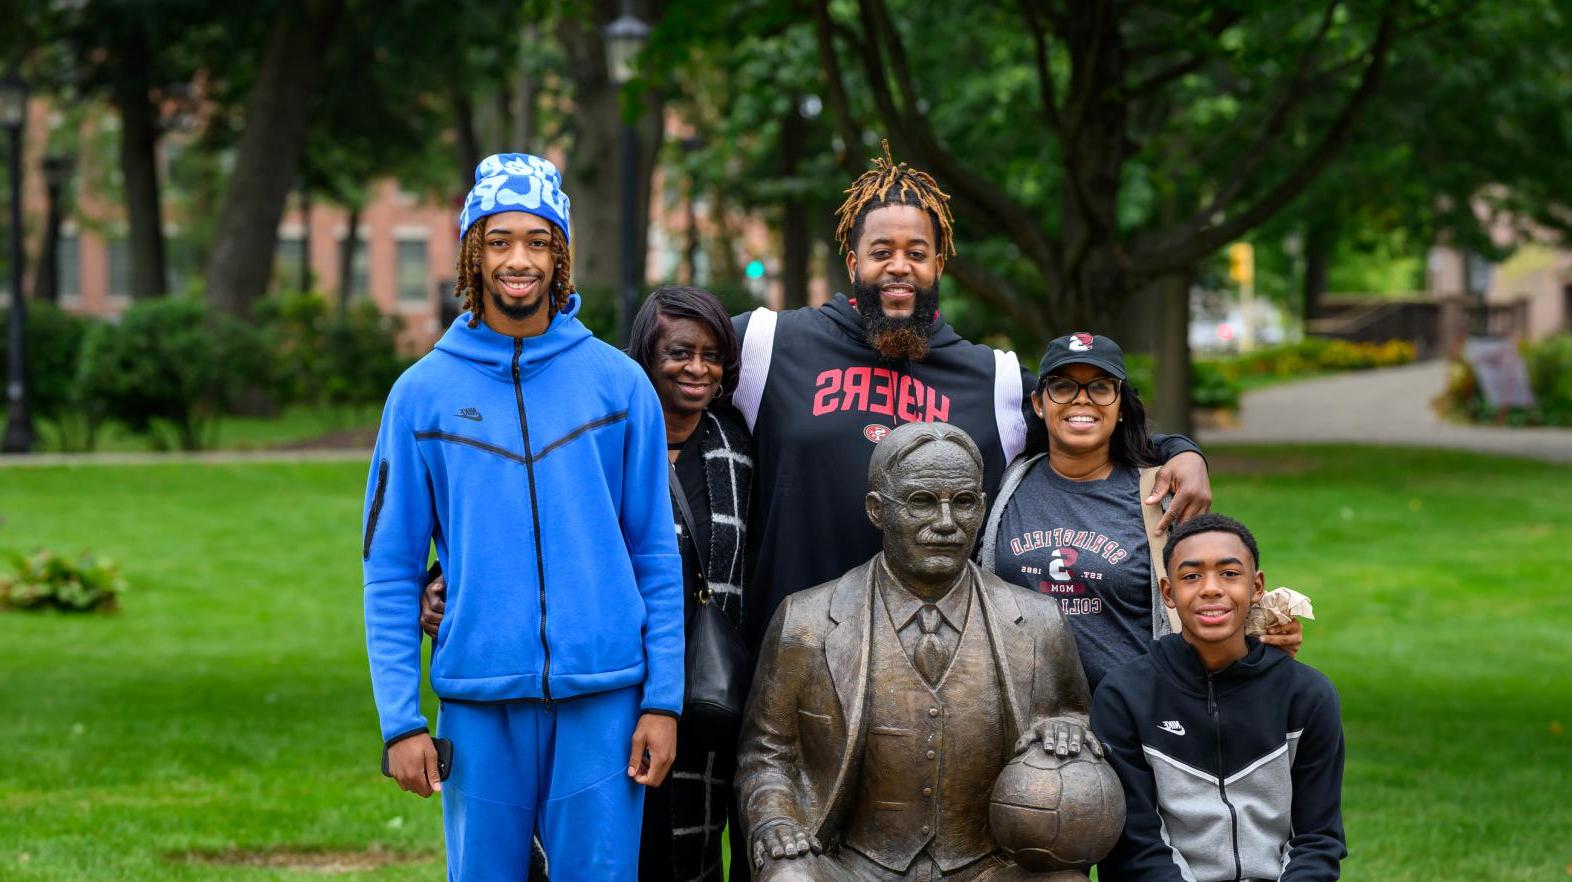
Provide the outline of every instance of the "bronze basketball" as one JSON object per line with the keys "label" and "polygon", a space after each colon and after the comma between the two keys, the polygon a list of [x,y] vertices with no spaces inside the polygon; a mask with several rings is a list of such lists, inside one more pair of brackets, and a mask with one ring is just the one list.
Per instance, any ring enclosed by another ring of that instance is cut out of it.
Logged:
{"label": "bronze basketball", "polygon": [[994,838],[1020,866],[1038,871],[1086,869],[1107,855],[1117,842],[1125,820],[1125,801],[1118,777],[1107,763],[1084,750],[1080,755],[1061,759],[1035,744],[1001,771],[993,790],[989,817]]}

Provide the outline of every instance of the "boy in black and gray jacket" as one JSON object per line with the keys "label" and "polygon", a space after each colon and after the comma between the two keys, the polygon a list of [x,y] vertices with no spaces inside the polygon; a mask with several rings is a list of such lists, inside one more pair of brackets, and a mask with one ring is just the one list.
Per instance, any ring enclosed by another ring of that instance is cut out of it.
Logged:
{"label": "boy in black and gray jacket", "polygon": [[1217,882],[1221,880],[1277,880],[1303,882],[1338,879],[1346,849],[1340,807],[1344,745],[1337,694],[1325,675],[1245,635],[1245,615],[1265,586],[1255,539],[1246,527],[1231,518],[1209,513],[1175,527],[1163,552],[1168,575],[1161,582],[1165,602],[1179,612],[1183,633],[1154,640],[1149,653],[1106,676],[1095,693],[1091,722],[1123,784],[1127,805],[1127,823],[1117,847],[1097,868],[1101,882]]}

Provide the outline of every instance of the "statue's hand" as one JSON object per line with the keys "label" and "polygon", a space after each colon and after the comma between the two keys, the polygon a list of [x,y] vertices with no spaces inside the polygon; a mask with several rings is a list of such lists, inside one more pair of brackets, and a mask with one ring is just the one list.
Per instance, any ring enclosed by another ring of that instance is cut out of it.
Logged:
{"label": "statue's hand", "polygon": [[754,833],[753,855],[755,868],[762,868],[768,858],[779,859],[790,859],[823,852],[822,847],[817,838],[811,835],[799,824],[790,820],[779,820],[766,823],[762,828]]}
{"label": "statue's hand", "polygon": [[1015,753],[1019,754],[1032,747],[1036,743],[1041,743],[1043,751],[1053,753],[1060,758],[1079,755],[1083,743],[1090,749],[1093,755],[1099,758],[1103,757],[1103,748],[1096,736],[1080,719],[1072,717],[1053,717],[1037,719],[1028,731],[1019,738],[1015,746]]}

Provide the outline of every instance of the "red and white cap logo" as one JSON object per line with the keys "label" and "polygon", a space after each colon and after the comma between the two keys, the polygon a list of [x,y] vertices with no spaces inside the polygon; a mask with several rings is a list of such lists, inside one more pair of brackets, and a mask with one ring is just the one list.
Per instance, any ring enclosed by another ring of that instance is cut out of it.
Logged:
{"label": "red and white cap logo", "polygon": [[1067,347],[1072,351],[1079,352],[1091,351],[1093,347],[1094,339],[1092,335],[1087,333],[1074,333]]}

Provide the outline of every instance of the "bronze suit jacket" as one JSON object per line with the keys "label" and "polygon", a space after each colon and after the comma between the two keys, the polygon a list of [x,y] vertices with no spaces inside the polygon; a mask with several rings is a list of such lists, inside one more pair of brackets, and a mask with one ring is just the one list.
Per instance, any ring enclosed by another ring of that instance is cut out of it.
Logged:
{"label": "bronze suit jacket", "polygon": [[[739,749],[737,783],[740,807],[751,834],[772,821],[793,820],[829,848],[836,839],[859,778],[865,742],[872,616],[877,599],[872,577],[877,557],[836,580],[790,595],[775,614],[764,639],[748,705]],[[1087,723],[1090,701],[1074,639],[1062,617],[1057,600],[1006,582],[968,562],[967,567],[976,583],[1001,681],[1007,685],[1003,699],[1011,743],[1038,718],[1069,715]]]}

